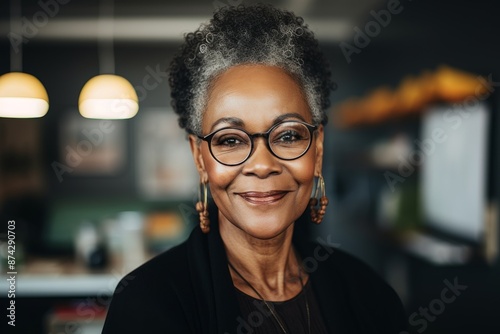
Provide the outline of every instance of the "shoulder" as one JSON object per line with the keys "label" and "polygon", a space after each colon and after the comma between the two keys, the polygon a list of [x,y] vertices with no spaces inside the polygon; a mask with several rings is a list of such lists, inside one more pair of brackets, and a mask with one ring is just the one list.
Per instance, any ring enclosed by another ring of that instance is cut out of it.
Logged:
{"label": "shoulder", "polygon": [[328,247],[331,253],[331,256],[328,260],[329,265],[333,267],[336,271],[344,276],[354,283],[361,280],[365,283],[367,279],[374,284],[387,285],[378,274],[366,263],[357,257],[341,249],[333,247]]}
{"label": "shoulder", "polygon": [[315,271],[315,268],[321,267],[324,271],[331,272],[349,279],[353,284],[357,281],[362,280],[364,281],[369,278],[376,284],[385,284],[378,274],[369,266],[361,260],[338,247],[328,245],[324,243],[305,243],[300,246],[302,261],[305,268],[311,271]]}
{"label": "shoulder", "polygon": [[[152,329],[156,331],[160,329],[171,330],[176,327],[179,331],[186,331],[187,321],[182,311],[181,299],[178,295],[178,291],[189,291],[189,281],[186,242],[165,252],[153,258],[123,277],[118,284],[114,292],[109,309],[103,333],[118,333],[138,332],[147,329]],[[183,284],[186,286],[178,286]]]}
{"label": "shoulder", "polygon": [[157,289],[162,290],[168,289],[174,280],[180,275],[188,276],[188,266],[186,246],[186,242],[177,246],[154,257],[131,272],[124,277],[117,286],[115,293],[132,295],[143,292],[145,290]]}
{"label": "shoulder", "polygon": [[[343,294],[352,311],[358,325],[363,328],[362,332],[374,332],[375,327],[380,332],[392,333],[404,330],[407,326],[407,319],[405,311],[399,297],[392,287],[374,270],[364,262],[356,257],[340,249],[319,244],[312,244],[308,246],[310,256],[317,261],[317,274],[326,276],[321,280],[339,284]],[[314,277],[314,271],[311,276]]]}

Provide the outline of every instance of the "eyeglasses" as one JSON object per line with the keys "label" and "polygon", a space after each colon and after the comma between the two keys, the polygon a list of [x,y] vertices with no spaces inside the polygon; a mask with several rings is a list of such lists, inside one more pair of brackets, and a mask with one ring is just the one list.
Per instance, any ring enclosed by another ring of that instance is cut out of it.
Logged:
{"label": "eyeglasses", "polygon": [[253,152],[255,138],[262,137],[266,139],[267,148],[276,157],[283,160],[294,160],[299,158],[305,154],[311,145],[313,133],[318,127],[301,121],[284,121],[273,126],[265,132],[251,134],[242,129],[230,127],[219,129],[205,136],[198,136],[198,138],[208,142],[210,152],[214,159],[223,165],[234,166],[242,164],[250,157]]}

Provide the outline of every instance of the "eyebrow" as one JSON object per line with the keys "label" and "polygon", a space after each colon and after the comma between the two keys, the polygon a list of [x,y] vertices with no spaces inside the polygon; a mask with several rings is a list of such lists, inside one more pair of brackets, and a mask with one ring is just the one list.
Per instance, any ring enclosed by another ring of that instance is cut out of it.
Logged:
{"label": "eyebrow", "polygon": [[[239,118],[233,117],[223,117],[214,122],[210,130],[210,132],[214,131],[214,128],[218,125],[222,123],[226,123],[232,126],[244,127],[245,124],[244,121]],[[305,122],[306,121],[303,116],[297,113],[287,113],[282,115],[281,115],[276,118],[273,120],[273,124],[271,126],[275,125],[285,120],[292,118],[296,118],[300,120]]]}
{"label": "eyebrow", "polygon": [[297,113],[287,113],[277,117],[273,122],[273,126],[274,125],[290,118],[297,118],[302,121],[305,122],[307,122],[306,121],[303,116]]}
{"label": "eyebrow", "polygon": [[230,125],[235,126],[243,127],[244,125],[243,119],[242,121],[241,119],[234,117],[224,117],[219,119],[215,122],[212,125],[210,132],[212,132],[216,126],[222,123],[226,123]]}

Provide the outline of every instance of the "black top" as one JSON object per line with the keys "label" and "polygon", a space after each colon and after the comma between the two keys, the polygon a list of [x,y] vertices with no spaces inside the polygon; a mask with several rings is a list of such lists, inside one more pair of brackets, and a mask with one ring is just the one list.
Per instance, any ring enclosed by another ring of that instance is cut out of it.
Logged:
{"label": "black top", "polygon": [[[207,234],[203,234],[199,227],[195,228],[186,242],[152,259],[123,278],[118,285],[113,296],[102,333],[181,333],[204,334],[231,334],[246,333],[241,324],[242,314],[235,289],[227,265],[227,258],[217,224],[217,212],[211,212],[211,231]],[[300,241],[295,233],[293,244],[303,262],[324,323],[329,333],[342,334],[351,333],[368,334],[372,333],[389,334],[397,334],[406,329],[407,319],[401,303],[397,295],[374,271],[357,259],[338,249]],[[307,211],[296,223],[297,226],[310,223]]]}
{"label": "black top", "polygon": [[[267,302],[282,322],[285,327],[286,333],[309,334],[307,333],[322,334],[328,333],[323,321],[315,296],[308,280],[303,289],[298,295],[286,301],[280,302]],[[256,334],[272,334],[277,333],[281,334],[284,332],[266,305],[263,301],[250,296],[235,288],[244,326],[247,331]],[[309,311],[310,333],[308,322],[308,311],[306,305],[306,299]]]}

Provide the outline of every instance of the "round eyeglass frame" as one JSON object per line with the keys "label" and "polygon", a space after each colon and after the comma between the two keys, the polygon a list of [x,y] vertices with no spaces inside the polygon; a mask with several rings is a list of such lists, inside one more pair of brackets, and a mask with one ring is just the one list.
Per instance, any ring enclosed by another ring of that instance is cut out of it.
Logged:
{"label": "round eyeglass frame", "polygon": [[[216,130],[209,134],[205,136],[196,135],[198,138],[208,143],[210,153],[215,160],[221,164],[227,166],[237,166],[242,164],[248,160],[254,151],[254,138],[261,137],[265,138],[266,146],[269,151],[272,155],[281,160],[290,161],[298,159],[307,153],[312,143],[314,133],[319,127],[302,121],[296,120],[290,120],[286,121],[280,122],[274,125],[265,132],[255,133],[251,134],[241,128],[233,127],[226,127]],[[307,147],[299,156],[292,158],[283,158],[277,155],[272,149],[269,140],[270,133],[276,128],[286,123],[299,123],[305,126],[309,131],[310,135],[309,139],[309,143]],[[236,129],[245,133],[250,139],[250,149],[248,155],[240,162],[231,164],[222,162],[215,156],[212,150],[212,146],[211,142],[214,135],[215,135],[219,132],[228,129]]]}

